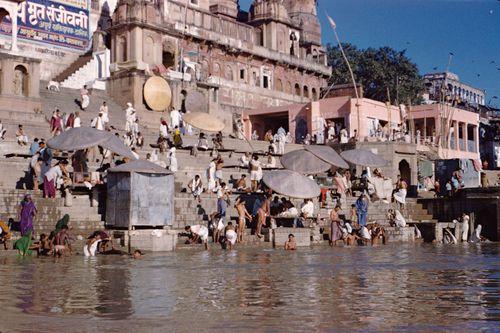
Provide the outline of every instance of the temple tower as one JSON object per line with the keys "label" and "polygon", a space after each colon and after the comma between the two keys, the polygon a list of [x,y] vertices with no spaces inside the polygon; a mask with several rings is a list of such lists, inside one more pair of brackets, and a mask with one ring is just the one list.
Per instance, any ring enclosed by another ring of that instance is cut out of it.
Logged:
{"label": "temple tower", "polygon": [[221,15],[235,19],[237,18],[239,10],[239,7],[238,0],[210,0],[210,10],[212,13]]}
{"label": "temple tower", "polygon": [[288,12],[288,14],[293,23],[302,29],[301,44],[306,44],[321,45],[321,29],[317,14],[317,0],[283,0],[283,3]]}

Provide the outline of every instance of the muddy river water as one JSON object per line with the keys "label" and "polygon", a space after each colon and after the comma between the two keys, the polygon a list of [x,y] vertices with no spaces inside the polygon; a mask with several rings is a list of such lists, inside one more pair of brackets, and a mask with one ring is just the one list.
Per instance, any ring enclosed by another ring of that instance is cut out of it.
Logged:
{"label": "muddy river water", "polygon": [[500,327],[500,287],[499,244],[451,246],[421,245],[393,245],[374,247],[332,248],[320,246],[292,252],[259,248],[241,248],[231,252],[215,249],[205,252],[198,248],[157,255],[149,254],[138,260],[117,256],[104,256],[88,259],[78,256],[63,258],[19,258],[13,255],[0,255],[0,332],[256,332],[419,331],[498,331]]}

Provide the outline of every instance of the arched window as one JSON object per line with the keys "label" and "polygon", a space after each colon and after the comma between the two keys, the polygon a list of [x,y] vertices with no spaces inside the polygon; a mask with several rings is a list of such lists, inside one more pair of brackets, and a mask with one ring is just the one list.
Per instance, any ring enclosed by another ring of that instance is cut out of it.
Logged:
{"label": "arched window", "polygon": [[224,76],[226,80],[233,81],[234,79],[234,75],[232,67],[228,65],[225,70]]}
{"label": "arched window", "polygon": [[299,84],[297,82],[295,85],[295,95],[297,96],[301,96],[301,89]]}
{"label": "arched window", "polygon": [[317,92],[316,88],[312,88],[311,93],[311,97],[313,101],[317,101],[318,99]]}
{"label": "arched window", "polygon": [[154,42],[153,37],[149,36],[147,37],[146,37],[144,41],[143,54],[143,61],[149,64],[153,64],[155,63],[154,54]]}
{"label": "arched window", "polygon": [[213,66],[212,71],[212,75],[215,76],[220,77],[221,73],[221,67],[219,63],[214,63]]}
{"label": "arched window", "polygon": [[276,82],[275,86],[276,90],[281,92],[282,90],[283,92],[283,85],[281,79],[277,79]]}
{"label": "arched window", "polygon": [[120,36],[122,37],[118,37],[117,50],[116,49],[117,57],[117,62],[123,62],[127,61],[127,40],[125,36]]}
{"label": "arched window", "polygon": [[14,87],[14,93],[15,95],[24,96],[28,96],[28,72],[26,68],[22,65],[17,65],[14,70],[14,81],[13,79]]}
{"label": "arched window", "polygon": [[307,98],[309,98],[309,91],[308,86],[304,86],[303,89],[303,96]]}

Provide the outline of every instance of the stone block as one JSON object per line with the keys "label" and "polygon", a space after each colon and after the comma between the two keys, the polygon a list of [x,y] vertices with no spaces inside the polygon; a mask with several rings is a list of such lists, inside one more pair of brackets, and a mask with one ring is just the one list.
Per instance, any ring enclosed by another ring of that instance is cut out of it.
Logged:
{"label": "stone block", "polygon": [[405,227],[401,228],[395,227],[385,227],[385,230],[387,238],[387,242],[414,242],[415,240],[415,235],[414,237],[415,232],[414,227],[410,226]]}
{"label": "stone block", "polygon": [[272,230],[272,238],[274,247],[283,247],[285,243],[288,239],[288,234],[294,234],[297,245],[301,247],[306,246],[311,246],[311,232],[309,228],[286,228],[280,227]]}
{"label": "stone block", "polygon": [[167,231],[169,230],[155,229],[145,229],[141,230],[131,230],[127,232],[131,251],[138,249],[146,251],[157,252],[174,251],[176,246],[177,240],[177,234]]}

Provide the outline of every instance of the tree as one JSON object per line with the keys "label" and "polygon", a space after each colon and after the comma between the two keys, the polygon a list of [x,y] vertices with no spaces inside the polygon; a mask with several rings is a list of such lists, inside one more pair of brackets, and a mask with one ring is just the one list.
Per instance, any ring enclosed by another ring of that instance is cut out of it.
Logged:
{"label": "tree", "polygon": [[[388,101],[387,88],[389,88],[391,102],[395,104],[400,103],[407,104],[409,100],[414,104],[419,104],[421,100],[421,94],[424,90],[424,85],[417,66],[406,56],[405,51],[397,51],[389,47],[359,49],[354,45],[346,43],[343,47],[353,71],[357,83],[362,85],[365,97],[384,102]],[[352,84],[346,63],[342,56],[338,46],[327,45],[328,64],[334,69],[330,80],[330,84]]]}

